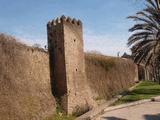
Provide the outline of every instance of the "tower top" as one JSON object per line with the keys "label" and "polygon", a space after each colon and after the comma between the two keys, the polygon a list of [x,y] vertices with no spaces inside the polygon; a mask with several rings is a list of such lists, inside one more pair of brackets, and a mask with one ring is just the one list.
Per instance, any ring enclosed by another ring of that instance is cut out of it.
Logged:
{"label": "tower top", "polygon": [[57,17],[57,18],[53,20],[48,22],[47,25],[48,27],[55,26],[62,23],[67,22],[78,26],[82,26],[82,22],[81,21],[74,18],[66,17],[63,15],[61,17]]}

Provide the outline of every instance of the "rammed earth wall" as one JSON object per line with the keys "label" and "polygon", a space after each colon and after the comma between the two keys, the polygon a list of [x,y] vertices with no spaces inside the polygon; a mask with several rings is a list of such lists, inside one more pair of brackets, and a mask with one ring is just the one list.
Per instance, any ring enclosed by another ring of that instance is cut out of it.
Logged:
{"label": "rammed earth wall", "polygon": [[48,53],[47,53],[43,50],[38,50],[24,45],[16,42],[14,38],[7,36],[5,36],[1,34],[0,37],[0,120],[43,120],[47,115],[52,114],[55,109],[55,100],[51,92],[50,76],[49,65]]}
{"label": "rammed earth wall", "polygon": [[86,72],[88,84],[92,91],[92,97],[95,101],[99,102],[98,101],[103,99],[107,100],[111,98],[119,93],[123,92],[125,90],[134,85],[137,80],[138,82],[138,72],[137,65],[133,63],[133,61],[128,59],[122,58],[113,57],[109,57],[101,55],[93,54],[86,54],[85,58],[86,60]]}

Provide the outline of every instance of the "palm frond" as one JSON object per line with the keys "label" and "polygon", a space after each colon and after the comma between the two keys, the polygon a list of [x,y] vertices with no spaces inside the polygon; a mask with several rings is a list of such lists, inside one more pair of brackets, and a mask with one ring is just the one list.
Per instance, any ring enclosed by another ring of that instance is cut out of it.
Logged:
{"label": "palm frond", "polygon": [[139,12],[134,16],[130,16],[127,18],[132,19],[138,23],[129,29],[130,32],[134,32],[133,33],[128,39],[128,46],[131,46],[132,54],[133,58],[134,56],[134,61],[138,64],[143,62],[144,63],[147,65],[152,64],[158,58],[160,58],[160,6],[158,0],[146,0],[147,3],[146,8]]}

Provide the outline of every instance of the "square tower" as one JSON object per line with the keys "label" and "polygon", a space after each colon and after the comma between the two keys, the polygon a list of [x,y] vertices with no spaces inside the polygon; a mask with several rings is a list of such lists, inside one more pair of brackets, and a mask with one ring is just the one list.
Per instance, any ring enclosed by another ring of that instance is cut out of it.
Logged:
{"label": "square tower", "polygon": [[83,40],[82,23],[80,20],[72,19],[68,17],[63,16],[59,18],[50,22],[49,21],[47,26],[48,36],[48,48],[50,56],[51,75],[52,85],[53,94],[60,100],[60,103],[63,109],[68,113],[72,113],[77,112],[77,109],[81,109],[82,106],[84,110],[84,111],[89,109],[89,98],[86,80],[85,69],[85,61],[83,47]]}

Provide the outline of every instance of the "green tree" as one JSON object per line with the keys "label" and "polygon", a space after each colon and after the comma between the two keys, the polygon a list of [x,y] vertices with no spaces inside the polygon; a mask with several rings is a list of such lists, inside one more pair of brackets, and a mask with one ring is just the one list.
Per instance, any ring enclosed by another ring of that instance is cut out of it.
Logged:
{"label": "green tree", "polygon": [[[157,58],[159,58],[160,54],[160,9],[159,0],[146,0],[146,8],[139,12],[137,12],[135,16],[129,16],[128,18],[132,19],[137,22],[136,23],[133,27],[128,30],[133,33],[129,38],[128,40],[128,44],[131,48],[133,55],[134,60],[137,64],[142,63],[146,64],[144,65],[149,65],[155,63],[157,63]],[[159,65],[159,61],[158,59],[158,63]]]}

